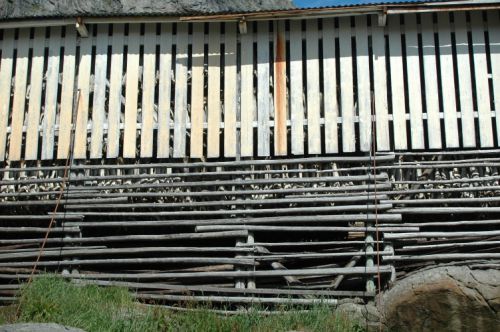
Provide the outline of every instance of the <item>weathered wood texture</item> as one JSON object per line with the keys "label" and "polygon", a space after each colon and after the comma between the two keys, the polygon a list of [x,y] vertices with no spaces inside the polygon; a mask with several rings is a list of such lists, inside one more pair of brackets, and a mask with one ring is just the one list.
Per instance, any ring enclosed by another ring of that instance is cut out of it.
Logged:
{"label": "weathered wood texture", "polygon": [[[204,158],[296,155],[369,151],[373,142],[379,151],[454,148],[485,148],[499,145],[500,50],[498,36],[500,22],[498,10],[489,12],[389,15],[386,27],[378,26],[376,16],[366,16],[280,21],[249,22],[247,32],[241,35],[235,23],[190,23],[89,25],[91,37],[78,38],[73,28],[5,29],[0,45],[0,160],[63,160],[67,155],[70,130],[76,131],[74,158]],[[79,89],[81,98],[73,111],[73,99]],[[72,112],[76,112],[76,123],[72,123]]]}

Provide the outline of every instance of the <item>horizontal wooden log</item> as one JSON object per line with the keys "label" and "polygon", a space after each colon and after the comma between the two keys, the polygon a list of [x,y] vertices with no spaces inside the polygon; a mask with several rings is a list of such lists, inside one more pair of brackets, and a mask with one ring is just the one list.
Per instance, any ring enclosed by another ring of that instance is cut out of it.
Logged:
{"label": "horizontal wooden log", "polygon": [[[136,241],[157,241],[180,240],[210,239],[225,238],[233,238],[248,237],[248,231],[244,230],[239,230],[237,231],[219,232],[197,233],[183,233],[175,234],[153,235],[123,235],[111,236],[93,237],[71,238],[48,238],[46,243],[64,243],[68,244],[73,243],[106,243],[113,242]],[[36,238],[34,239],[0,239],[0,244],[31,243],[41,243],[45,240],[42,238]]]}
{"label": "horizontal wooden log", "polygon": [[[367,156],[344,156],[322,157],[299,158],[281,159],[264,159],[212,162],[189,162],[165,163],[123,164],[85,165],[72,165],[72,170],[82,170],[113,169],[137,169],[160,168],[190,168],[213,167],[228,167],[257,166],[300,164],[311,163],[359,163],[368,162],[375,160],[380,163],[385,162],[389,162],[394,160],[394,154],[388,154],[373,157]],[[44,171],[64,170],[65,166],[51,166],[47,167],[22,167],[0,168],[0,172],[12,172],[35,171],[46,170]]]}
{"label": "horizontal wooden log", "polygon": [[378,232],[376,231],[385,232],[407,232],[412,231],[416,232],[420,229],[417,227],[386,227],[382,226],[376,227],[355,227],[355,226],[339,227],[305,226],[307,227],[295,226],[264,226],[242,225],[212,225],[208,226],[196,226],[196,232],[206,232],[226,230],[246,230],[250,231],[281,232]]}
{"label": "horizontal wooden log", "polygon": [[[125,258],[119,259],[115,258],[95,259],[75,259],[67,260],[45,261],[39,261],[37,264],[38,267],[60,266],[91,265],[114,265],[118,264],[122,265],[153,264],[223,264],[228,264],[244,266],[259,266],[253,259],[247,258],[208,257],[162,257],[160,258]],[[33,266],[33,262],[0,262],[0,267],[29,267]]]}
{"label": "horizontal wooden log", "polygon": [[441,221],[417,222],[398,223],[396,224],[390,224],[384,223],[384,226],[391,227],[391,226],[408,227],[445,227],[468,226],[497,225],[500,225],[500,220],[482,220],[460,221],[450,221],[445,220]]}
{"label": "horizontal wooden log", "polygon": [[[117,209],[126,210],[132,208],[139,208],[158,209],[169,208],[192,207],[201,207],[224,206],[228,205],[235,206],[245,205],[243,206],[278,204],[284,204],[331,203],[345,203],[360,202],[364,203],[368,202],[372,202],[379,199],[387,198],[387,196],[383,196],[375,198],[367,195],[358,195],[360,196],[338,197],[310,198],[303,198],[295,199],[291,198],[285,199],[273,199],[231,200],[195,202],[163,203],[152,202],[144,203],[129,202],[122,204],[103,204],[99,202],[95,202],[92,204],[65,204],[65,208],[71,210],[86,209],[84,210],[105,209]],[[387,200],[385,204],[391,204]]]}
{"label": "horizontal wooden log", "polygon": [[[0,227],[0,234],[3,233],[11,233],[9,234],[15,233],[13,234],[20,233],[44,233],[44,234],[48,231],[49,231],[48,227]],[[78,233],[81,231],[79,227],[53,227],[49,229],[51,233]]]}
{"label": "horizontal wooden log", "polygon": [[397,222],[401,221],[401,215],[395,214],[386,214],[382,213],[378,214],[368,213],[370,214],[345,214],[323,215],[291,216],[269,217],[257,217],[253,218],[247,217],[240,217],[220,219],[202,219],[168,220],[147,220],[141,221],[137,220],[123,221],[89,221],[94,219],[88,218],[80,222],[64,222],[69,227],[77,226],[82,227],[120,227],[124,226],[131,227],[182,226],[211,225],[255,224],[283,224],[304,223],[308,224],[325,223],[341,223],[353,221],[364,222],[371,222],[377,220],[380,222]]}
{"label": "horizontal wooden log", "polygon": [[425,238],[437,238],[441,237],[445,238],[470,237],[479,237],[500,236],[500,231],[466,231],[462,232],[427,232],[405,233],[384,233],[384,239],[388,240],[395,239],[395,240],[400,239]]}
{"label": "horizontal wooden log", "polygon": [[[55,250],[44,249],[41,257],[66,257],[79,256],[77,257],[94,256],[121,255],[127,254],[178,253],[203,253],[207,252],[230,253],[251,253],[255,251],[251,248],[237,247],[156,247],[110,248],[102,249],[89,247],[80,249],[73,249],[73,247],[68,247]],[[10,252],[7,254],[3,254],[3,251],[0,251],[0,260],[35,258],[39,256],[39,250],[33,251],[29,252]]]}
{"label": "horizontal wooden log", "polygon": [[[378,273],[386,274],[391,272],[390,266],[383,265],[379,267],[363,267],[341,268],[309,269],[268,270],[264,271],[260,270],[254,271],[228,271],[181,273],[74,273],[70,275],[71,278],[88,279],[102,279],[125,280],[139,280],[158,279],[177,278],[181,279],[190,278],[250,278],[273,277],[291,276],[332,275],[375,275]],[[19,277],[23,277],[22,273]]]}
{"label": "horizontal wooden log", "polygon": [[129,282],[115,281],[93,280],[83,280],[73,279],[72,281],[78,284],[94,284],[102,286],[112,286],[125,287],[139,291],[143,289],[160,290],[182,293],[194,292],[224,294],[241,294],[239,295],[256,294],[283,295],[299,296],[302,295],[312,295],[322,297],[341,297],[345,296],[350,297],[364,297],[373,295],[362,291],[342,291],[320,290],[306,290],[298,289],[276,288],[254,288],[256,289],[242,288],[216,287],[210,286],[199,286],[183,285],[160,283],[149,283]]}
{"label": "horizontal wooden log", "polygon": [[[478,198],[453,198],[431,199],[426,198],[424,199],[419,199],[385,200],[381,199],[381,203],[385,204],[386,203],[391,203],[394,205],[420,205],[443,204],[467,204],[490,203],[495,203],[500,202],[500,197],[482,197]],[[463,188],[465,193],[467,190],[467,188]]]}
{"label": "horizontal wooden log", "polygon": [[[83,199],[71,199],[67,197],[62,198],[59,203],[61,205],[71,204],[106,203],[124,203],[128,201],[128,199],[125,195],[124,197],[110,198]],[[6,201],[0,202],[0,207],[5,207],[22,206],[20,207],[29,206],[52,206],[58,204],[58,200],[55,196],[54,199],[31,200],[29,201],[20,200],[12,201]]]}
{"label": "horizontal wooden log", "polygon": [[[128,192],[126,197],[200,197],[223,196],[257,195],[272,194],[280,195],[285,194],[299,194],[321,192],[334,193],[373,192],[375,189],[374,185],[350,185],[337,187],[332,186],[299,188],[288,188],[268,189],[264,188],[244,190],[230,190],[208,191],[195,191],[151,192]],[[101,195],[108,197],[122,197],[125,195],[121,192],[112,192],[104,186],[101,186],[100,190],[77,190],[72,188],[70,192],[65,192],[72,197],[97,197]],[[27,197],[51,195],[58,195],[60,191],[53,191],[41,193],[39,192],[15,193],[14,197]],[[376,186],[377,190],[385,190],[393,188],[390,183],[381,183]],[[13,193],[0,193],[0,197],[13,197]],[[148,190],[149,186],[144,184],[139,187],[134,189]],[[133,189],[128,186],[124,186],[120,189]]]}
{"label": "horizontal wooden log", "polygon": [[418,245],[404,246],[398,251],[417,251],[432,250],[451,249],[453,250],[461,248],[465,248],[469,247],[471,248],[487,246],[500,246],[500,241],[495,241],[477,241],[462,243],[455,243],[457,242],[451,243],[436,244],[426,245],[428,244]]}
{"label": "horizontal wooden log", "polygon": [[427,261],[434,260],[432,261],[449,260],[459,260],[482,259],[500,259],[500,253],[444,253],[440,254],[420,255],[404,255],[386,256],[382,258],[385,261],[391,262],[406,261]]}
{"label": "horizontal wooden log", "polygon": [[190,302],[195,301],[195,302],[218,303],[234,303],[257,304],[278,304],[285,305],[283,304],[296,305],[317,305],[321,304],[332,305],[337,305],[338,301],[335,299],[325,299],[321,298],[309,299],[303,299],[267,297],[259,297],[247,296],[243,297],[231,296],[196,296],[174,295],[146,294],[140,293],[135,296],[140,299],[149,299],[169,301],[180,302]]}
{"label": "horizontal wooden log", "polygon": [[[250,255],[244,257],[249,258],[258,261],[267,262],[265,261],[284,260],[307,259],[327,258],[338,257],[349,257],[360,256],[360,251],[354,252],[346,252],[324,253],[305,253],[283,254],[278,254],[260,255],[261,256],[254,255]],[[371,257],[379,255],[382,256],[388,255],[392,255],[394,253],[391,251],[375,251],[371,252],[361,253],[362,256]]]}
{"label": "horizontal wooden log", "polygon": [[[152,216],[157,217],[192,216],[206,216],[229,215],[261,215],[265,214],[272,215],[289,214],[300,213],[333,212],[348,211],[365,212],[377,210],[380,211],[390,209],[393,205],[385,204],[381,204],[375,205],[370,204],[366,205],[356,205],[309,207],[286,208],[264,209],[251,209],[229,210],[205,211],[195,211],[191,210],[183,211],[171,211],[141,212],[132,211],[124,212],[111,212],[107,211],[101,212],[87,212],[83,213],[86,216],[102,216],[125,217],[139,217]],[[74,212],[69,212],[65,215],[70,215]],[[83,214],[80,210],[77,214]]]}
{"label": "horizontal wooden log", "polygon": [[452,214],[477,213],[496,213],[500,212],[500,207],[420,207],[416,208],[395,208],[388,211],[389,213],[410,214]]}

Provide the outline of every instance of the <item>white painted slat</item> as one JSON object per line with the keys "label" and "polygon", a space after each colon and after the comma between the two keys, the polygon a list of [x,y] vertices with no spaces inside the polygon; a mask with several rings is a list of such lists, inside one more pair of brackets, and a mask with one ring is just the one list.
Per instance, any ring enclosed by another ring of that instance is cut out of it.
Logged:
{"label": "white painted slat", "polygon": [[141,138],[140,142],[141,146],[140,155],[143,158],[151,158],[153,155],[153,137],[154,115],[155,88],[156,80],[155,74],[156,58],[156,24],[149,23],[145,27],[144,44],[143,67],[142,101],[142,109]]}
{"label": "white painted slat", "polygon": [[[372,29],[373,65],[374,85],[373,89],[374,93],[374,101],[376,121],[375,125],[376,129],[377,151],[386,151],[390,150],[389,120],[388,113],[387,88],[387,77],[388,73],[386,67],[386,45],[384,33],[384,28],[379,26],[376,24],[372,24]],[[372,22],[376,22],[376,17],[372,15]]]}
{"label": "white painted slat", "polygon": [[161,25],[160,46],[159,80],[158,121],[157,157],[162,158],[166,158],[170,156],[169,150],[170,146],[171,100],[171,91],[172,44],[172,25],[169,23],[165,23]]}
{"label": "white painted slat", "polygon": [[175,80],[175,100],[174,123],[174,135],[173,158],[181,158],[185,156],[186,152],[186,129],[187,107],[187,74],[188,56],[187,52],[188,42],[188,23],[177,23],[176,46],[176,57]]}
{"label": "white painted slat", "polygon": [[370,151],[371,147],[372,132],[371,129],[371,102],[370,79],[369,57],[368,48],[368,41],[367,20],[366,16],[355,16],[355,23],[356,49],[357,81],[357,102],[359,118],[359,133],[360,151]]}
{"label": "white painted slat", "polygon": [[26,141],[25,160],[36,160],[38,157],[39,129],[41,105],[42,83],[44,75],[43,71],[44,67],[45,32],[45,28],[35,28],[33,44],[33,52],[31,70],[29,102],[26,122],[27,126],[26,135]]}
{"label": "white painted slat", "polygon": [[193,27],[192,66],[191,104],[191,127],[190,150],[190,156],[193,158],[199,158],[203,157],[203,133],[204,111],[204,40],[205,36],[204,31],[204,23],[195,23]]}
{"label": "white painted slat", "polygon": [[428,142],[428,147],[431,149],[438,149],[442,147],[441,136],[440,115],[438,89],[438,84],[437,67],[434,34],[434,26],[432,14],[423,14],[421,17],[421,23],[422,45],[424,76],[423,78],[425,83],[425,97],[427,116]]}
{"label": "white painted slat", "polygon": [[80,56],[78,70],[78,81],[77,85],[80,95],[76,111],[75,137],[74,146],[74,158],[79,159],[85,159],[87,152],[87,127],[88,121],[89,99],[91,64],[92,46],[92,38],[82,38],[80,41]]}
{"label": "white painted slat", "polygon": [[140,24],[129,24],[127,63],[126,70],[126,83],[125,106],[124,140],[123,143],[123,158],[136,158],[137,126],[138,86],[139,75],[140,47],[139,43],[140,33]]}
{"label": "white painted slat", "polygon": [[102,24],[97,26],[96,54],[94,72],[94,88],[92,110],[92,125],[90,151],[90,158],[102,158],[103,142],[103,128],[105,120],[106,82],[106,78],[108,55],[108,25]]}
{"label": "white painted slat", "polygon": [[414,14],[409,14],[404,17],[405,23],[405,27],[407,67],[407,72],[408,97],[411,131],[411,149],[425,149],[424,138],[422,110],[421,85],[419,51],[419,44],[418,46],[416,15]]}
{"label": "white painted slat", "polygon": [[470,65],[469,46],[465,13],[463,12],[455,12],[454,15],[455,35],[458,78],[461,114],[462,136],[462,141],[463,147],[476,147],[476,137],[474,121],[474,109],[472,93],[472,82]]}
{"label": "white painted slat", "polygon": [[9,115],[12,77],[14,44],[14,29],[6,29],[4,33],[2,44],[2,56],[0,64],[0,142],[0,162],[6,159],[5,153],[6,149],[7,130]]}
{"label": "white painted slat", "polygon": [[123,65],[124,37],[124,24],[115,24],[113,27],[113,33],[111,41],[111,57],[109,97],[108,110],[108,121],[107,144],[107,158],[116,158],[119,156],[120,132],[120,121],[122,106],[122,87]]}
{"label": "white painted slat", "polygon": [[290,79],[290,97],[291,103],[290,107],[291,111],[291,150],[293,155],[300,155],[304,154],[304,104],[303,81],[302,70],[303,72],[302,45],[302,36],[301,21],[297,20],[292,20],[290,23],[290,76],[294,79]]}
{"label": "white painted slat", "polygon": [[260,21],[257,25],[258,32],[257,37],[257,86],[258,84],[257,93],[258,98],[257,115],[258,128],[257,131],[258,135],[257,144],[258,144],[257,151],[258,156],[270,156],[270,130],[269,126],[270,102],[269,79],[270,75],[269,66],[269,22],[265,21]]}
{"label": "white painted slat", "polygon": [[64,44],[64,51],[63,70],[61,90],[60,115],[59,120],[58,146],[57,157],[59,159],[64,159],[68,157],[70,147],[73,116],[73,112],[75,92],[75,78],[76,50],[76,29],[72,26],[67,26],[66,29]]}
{"label": "white painted slat", "polygon": [[237,88],[237,69],[236,65],[237,39],[237,25],[234,23],[225,23],[225,58],[224,81],[224,157],[235,157],[237,153],[236,144],[236,134]]}
{"label": "white painted slat", "polygon": [[307,118],[308,154],[321,154],[320,113],[320,102],[319,69],[319,58],[318,41],[319,37],[318,32],[318,23],[316,19],[310,19],[306,21],[306,66],[307,88]]}
{"label": "white painted slat", "polygon": [[351,17],[341,17],[339,20],[339,32],[340,72],[341,92],[341,105],[342,127],[342,138],[343,152],[354,152],[356,149],[356,143],[354,119],[354,107],[353,84],[353,70],[351,32]]}
{"label": "white painted slat", "polygon": [[493,11],[487,11],[487,16],[489,36],[489,43],[491,66],[492,73],[493,93],[494,94],[493,98],[495,110],[497,143],[500,144],[500,27],[499,12],[495,10]]}
{"label": "white painted slat", "polygon": [[219,135],[220,131],[221,111],[221,105],[220,98],[221,96],[220,87],[220,23],[219,22],[209,24],[208,65],[208,113],[207,120],[208,124],[207,137],[207,157],[210,158],[219,157],[220,153],[220,139]]}
{"label": "white painted slat", "polygon": [[279,156],[288,154],[287,121],[287,96],[286,57],[286,42],[285,21],[276,21],[274,27],[274,119],[275,123],[274,130],[274,154]]}
{"label": "white painted slat", "polygon": [[53,158],[54,152],[55,125],[58,102],[57,98],[58,96],[59,74],[60,58],[61,34],[61,27],[52,27],[50,31],[48,65],[46,75],[46,85],[45,102],[44,117],[42,127],[42,143],[41,160],[49,160]]}
{"label": "white painted slat", "polygon": [[334,23],[334,19],[331,18],[323,20],[323,69],[324,101],[325,135],[325,153],[338,153],[338,126],[337,122],[338,116],[337,85],[336,79],[337,75],[336,70],[336,56],[335,58],[336,48],[335,41],[336,33]]}
{"label": "white painted slat", "polygon": [[474,71],[474,77],[475,81],[477,106],[479,121],[480,141],[481,147],[493,147],[493,138],[490,101],[488,79],[488,74],[486,56],[485,40],[484,35],[484,24],[482,14],[482,12],[474,11],[470,13],[470,14],[473,49]]}
{"label": "white painted slat", "polygon": [[402,150],[407,149],[407,137],[405,95],[403,71],[401,36],[400,16],[396,15],[390,15],[388,18],[388,29],[390,62],[391,92],[393,121],[394,141],[394,148],[397,150]]}
{"label": "white painted slat", "polygon": [[12,161],[16,161],[21,159],[22,138],[23,134],[24,117],[26,98],[26,91],[29,50],[29,38],[30,28],[25,28],[19,30],[19,37],[17,43],[17,52],[15,73],[14,92],[12,108],[12,116],[11,131],[9,151],[9,159]]}
{"label": "white painted slat", "polygon": [[253,48],[254,50],[253,39],[254,35],[250,24],[247,33],[241,35],[241,81],[240,102],[241,124],[240,134],[241,140],[240,152],[242,157],[253,156],[253,123],[255,116],[255,105],[253,79]]}
{"label": "white painted slat", "polygon": [[459,141],[457,117],[457,110],[455,90],[455,79],[451,40],[451,33],[448,13],[440,13],[438,16],[439,45],[442,92],[444,119],[446,147],[453,148],[459,147]]}

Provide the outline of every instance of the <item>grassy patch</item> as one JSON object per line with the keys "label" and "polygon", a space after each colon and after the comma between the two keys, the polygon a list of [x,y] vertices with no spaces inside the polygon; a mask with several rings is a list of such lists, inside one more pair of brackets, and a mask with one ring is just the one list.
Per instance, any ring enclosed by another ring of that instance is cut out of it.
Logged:
{"label": "grassy patch", "polygon": [[[58,277],[51,277],[47,276],[35,280],[29,287],[25,287],[21,292],[20,315],[16,322],[51,322],[81,328],[87,331],[234,331],[289,331],[293,330],[304,331],[360,331],[360,328],[346,317],[333,314],[331,308],[324,306],[318,306],[307,312],[301,312],[284,309],[277,314],[265,316],[251,311],[246,314],[226,316],[211,312],[207,309],[183,312],[175,312],[159,307],[146,307],[135,302],[126,289],[113,287],[106,288],[95,286],[78,287]],[[0,312],[0,322],[14,322],[13,308],[4,307]]]}

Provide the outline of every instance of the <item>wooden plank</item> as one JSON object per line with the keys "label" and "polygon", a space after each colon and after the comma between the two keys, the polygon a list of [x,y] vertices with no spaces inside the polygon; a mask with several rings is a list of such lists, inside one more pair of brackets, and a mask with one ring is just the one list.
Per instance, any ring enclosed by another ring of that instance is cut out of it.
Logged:
{"label": "wooden plank", "polygon": [[187,73],[188,57],[187,53],[188,43],[188,23],[177,23],[176,46],[176,57],[175,80],[175,99],[174,122],[174,135],[173,158],[181,158],[185,156],[186,146],[186,128],[187,106]]}
{"label": "wooden plank", "polygon": [[401,16],[393,15],[388,16],[388,35],[389,43],[390,63],[391,91],[394,139],[394,148],[397,150],[403,150],[407,149],[407,138],[405,97],[403,70],[400,18]]}
{"label": "wooden plank", "polygon": [[240,102],[241,124],[240,132],[241,140],[240,152],[242,157],[253,156],[253,123],[255,116],[255,104],[253,78],[253,49],[254,51],[253,38],[254,35],[250,25],[249,31],[245,34],[241,34],[241,81]]}
{"label": "wooden plank", "polygon": [[432,14],[422,14],[421,19],[422,51],[423,55],[424,80],[425,84],[425,97],[427,117],[428,141],[428,147],[431,149],[440,149],[442,146],[441,137],[440,114],[438,87],[438,83],[436,55],[434,35],[434,26]]}
{"label": "wooden plank", "polygon": [[26,91],[29,50],[29,28],[20,29],[17,44],[17,52],[15,73],[14,92],[12,108],[12,116],[11,131],[9,151],[9,159],[12,161],[16,161],[21,159],[22,138],[23,134],[24,117],[26,98]]}
{"label": "wooden plank", "polygon": [[207,157],[212,158],[220,156],[220,139],[219,135],[220,131],[221,112],[220,73],[220,55],[221,51],[220,44],[220,23],[216,22],[209,25],[208,64],[208,112],[207,121],[208,125],[207,134]]}
{"label": "wooden plank", "polygon": [[237,97],[237,58],[236,54],[237,50],[237,25],[234,23],[225,23],[225,52],[224,85],[224,157],[235,157],[237,153],[236,127]]}
{"label": "wooden plank", "polygon": [[104,24],[100,24],[97,28],[96,52],[94,72],[94,88],[92,110],[92,125],[90,149],[90,158],[102,158],[103,142],[103,128],[105,120],[106,83],[106,78],[108,55],[108,25]]}
{"label": "wooden plank", "polygon": [[144,44],[143,67],[142,102],[142,114],[141,141],[140,156],[143,158],[151,158],[153,155],[153,137],[154,115],[154,111],[156,75],[155,69],[156,63],[156,24],[151,23],[145,25]]}
{"label": "wooden plank", "polygon": [[35,29],[33,44],[33,53],[31,70],[29,103],[26,124],[27,122],[25,160],[36,160],[38,157],[39,129],[41,105],[42,86],[44,74],[43,72],[44,66],[45,34],[45,28],[40,27]]}
{"label": "wooden plank", "polygon": [[487,15],[489,36],[489,43],[491,67],[492,73],[493,93],[493,97],[495,112],[497,143],[500,144],[500,28],[499,11],[487,11]]}
{"label": "wooden plank", "polygon": [[338,153],[338,123],[337,125],[338,115],[337,87],[336,76],[337,78],[336,68],[336,56],[335,58],[336,48],[335,41],[336,33],[334,23],[334,19],[323,19],[323,35],[322,39],[323,43],[323,69],[324,103],[325,139],[325,153]]}
{"label": "wooden plank", "polygon": [[354,107],[353,84],[353,70],[351,32],[351,17],[341,17],[339,20],[339,26],[340,78],[341,83],[342,81],[341,92],[341,105],[342,127],[342,138],[343,152],[354,152],[356,148],[356,143],[354,119]]}
{"label": "wooden plank", "polygon": [[[375,83],[373,87],[374,95],[374,101],[376,121],[375,125],[377,145],[376,146],[378,151],[388,151],[391,147],[390,143],[389,130],[388,103],[387,96],[387,75],[388,75],[386,67],[386,44],[384,32],[384,28],[379,26],[376,24],[372,24],[371,33],[372,31],[373,65],[373,74]],[[372,15],[372,22],[376,22],[376,17]]]}
{"label": "wooden plank", "polygon": [[274,119],[275,123],[274,130],[274,154],[279,156],[282,155],[287,155],[288,150],[287,127],[287,96],[286,57],[286,44],[285,21],[276,21],[274,28],[274,114]]}
{"label": "wooden plank", "polygon": [[477,109],[478,111],[479,123],[480,141],[481,147],[493,147],[493,138],[489,89],[487,64],[484,31],[484,25],[482,12],[475,11],[470,13],[473,50],[474,70],[474,75],[476,90]]}
{"label": "wooden plank", "polygon": [[469,50],[469,45],[467,33],[467,24],[464,12],[454,12],[455,37],[458,77],[461,114],[462,135],[462,143],[464,148],[476,146],[476,137],[473,112],[474,108],[472,94],[472,83]]}
{"label": "wooden plank", "polygon": [[438,29],[441,77],[441,83],[445,130],[446,147],[453,148],[459,147],[459,141],[457,117],[457,108],[455,91],[456,91],[453,59],[451,37],[451,31],[448,13],[440,13],[438,16]]}
{"label": "wooden plank", "polygon": [[370,151],[371,147],[372,134],[371,117],[371,105],[370,70],[369,63],[368,42],[367,19],[365,15],[355,17],[356,54],[357,76],[357,100],[359,119],[359,133],[360,151]]}
{"label": "wooden plank", "polygon": [[418,34],[416,18],[416,14],[409,14],[404,16],[405,23],[406,53],[408,97],[411,131],[411,149],[425,149],[422,110],[421,85],[419,53],[419,48],[417,34]]}
{"label": "wooden plank", "polygon": [[137,116],[139,75],[140,47],[139,43],[140,35],[140,24],[130,24],[129,27],[127,60],[126,73],[125,115],[123,149],[123,158],[136,158],[137,133]]}
{"label": "wooden plank", "polygon": [[124,40],[124,24],[115,24],[113,27],[113,34],[111,40],[111,64],[108,110],[108,119],[107,146],[106,153],[108,158],[117,158],[119,154],[120,123],[120,119],[122,107],[122,92],[123,62]]}
{"label": "wooden plank", "polygon": [[76,113],[75,136],[73,152],[74,150],[74,158],[79,159],[85,159],[87,150],[87,127],[88,119],[89,101],[90,79],[92,48],[92,38],[82,38],[80,44],[80,56],[78,70],[78,81],[77,86],[80,93],[79,99],[77,105]]}
{"label": "wooden plank", "polygon": [[0,143],[0,162],[6,159],[5,153],[6,151],[7,129],[9,116],[11,90],[14,46],[14,29],[4,30],[4,34],[2,42],[2,55],[0,65]]}
{"label": "wooden plank", "polygon": [[306,65],[307,87],[307,125],[308,147],[308,154],[321,154],[320,113],[320,87],[319,83],[320,79],[319,72],[319,55],[318,42],[319,38],[318,31],[318,23],[317,19],[310,19],[306,21]]}
{"label": "wooden plank", "polygon": [[59,122],[58,145],[57,158],[62,159],[67,158],[70,147],[73,114],[75,79],[76,47],[76,29],[72,26],[67,26],[64,41],[64,51],[63,70],[61,90],[60,113]]}
{"label": "wooden plank", "polygon": [[157,157],[161,158],[165,158],[169,157],[170,140],[171,106],[171,83],[172,77],[171,73],[172,59],[172,25],[168,23],[161,24],[160,47],[159,84],[158,117],[158,126]]}
{"label": "wooden plank", "polygon": [[205,42],[204,23],[194,23],[193,28],[192,65],[191,101],[191,128],[190,151],[190,156],[193,158],[199,158],[203,157],[203,134],[204,112],[204,48]]}
{"label": "wooden plank", "polygon": [[291,129],[291,150],[293,155],[300,155],[304,154],[304,104],[303,81],[303,76],[302,42],[303,38],[302,36],[301,21],[297,20],[292,20],[290,23],[290,77],[294,79],[290,79],[290,91]]}
{"label": "wooden plank", "polygon": [[56,116],[58,105],[59,72],[60,62],[61,32],[61,27],[52,27],[50,30],[48,65],[46,75],[46,85],[45,102],[44,117],[42,126],[42,143],[41,160],[49,160],[53,158],[54,152],[55,128]]}
{"label": "wooden plank", "polygon": [[257,37],[257,94],[258,98],[257,101],[258,143],[257,152],[258,156],[270,156],[270,130],[269,126],[270,116],[270,102],[269,79],[270,75],[269,64],[269,22],[265,21],[261,21],[257,23],[258,32]]}

